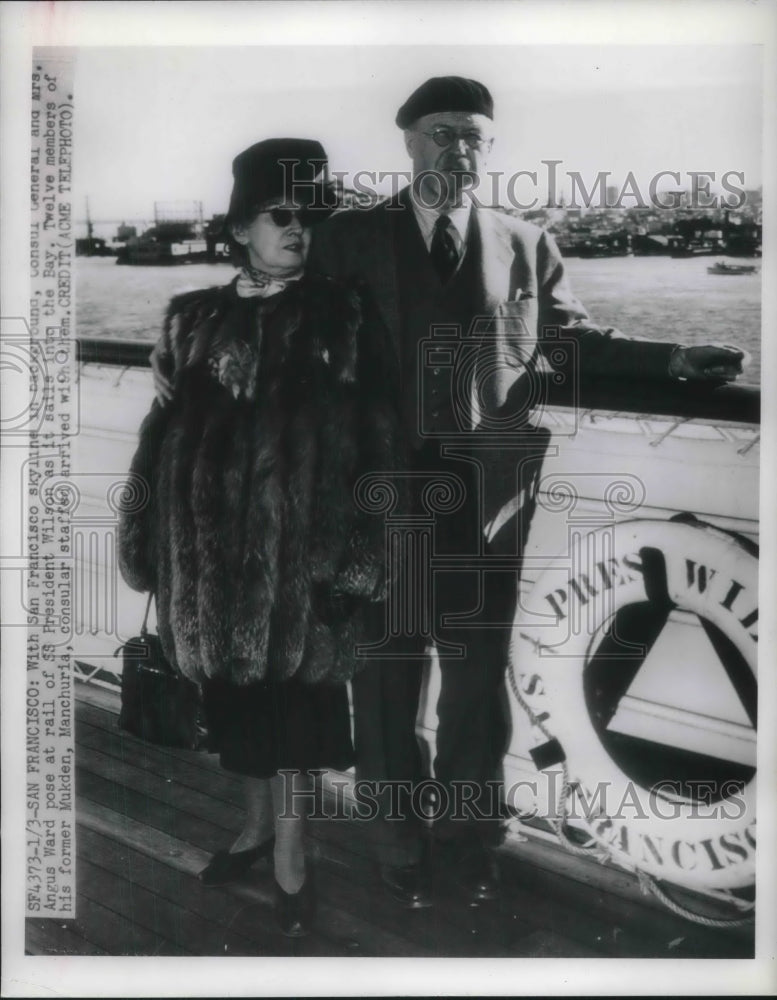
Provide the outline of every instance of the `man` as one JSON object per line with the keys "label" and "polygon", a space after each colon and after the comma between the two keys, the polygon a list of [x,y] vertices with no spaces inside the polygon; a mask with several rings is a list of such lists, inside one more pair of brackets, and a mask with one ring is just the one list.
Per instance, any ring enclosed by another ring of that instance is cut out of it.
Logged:
{"label": "man", "polygon": [[[451,513],[435,512],[434,549],[435,556],[482,556],[482,465],[467,447],[468,430],[505,426],[524,406],[510,398],[546,338],[550,347],[572,338],[581,370],[643,377],[732,378],[740,371],[741,353],[712,348],[683,348],[670,344],[631,340],[593,326],[568,286],[559,252],[545,231],[478,204],[477,182],[483,175],[494,138],[493,103],[488,90],[477,81],[448,77],[428,79],[407,100],[396,116],[412,166],[412,184],[373,210],[353,210],[333,217],[314,233],[313,266],[340,277],[358,276],[369,284],[397,350],[418,513],[421,490],[431,481],[459,482],[465,493],[463,506]],[[456,783],[469,804],[461,818],[439,823],[434,851],[450,863],[444,868],[473,902],[494,897],[498,877],[490,848],[497,840],[498,806],[490,793],[506,746],[507,732],[499,697],[506,663],[506,629],[493,626],[513,620],[516,575],[465,573],[459,565],[448,573],[435,571],[432,584],[433,625],[441,669],[435,773],[453,803]],[[392,659],[373,661],[353,682],[358,777],[386,781],[418,781],[422,774],[415,739],[422,657],[430,635],[421,628]],[[390,820],[372,827],[386,885],[408,907],[430,905],[429,873],[414,815],[401,822]],[[441,326],[473,339],[473,320],[502,314],[501,329],[482,338],[470,375],[481,390],[472,395],[451,381],[451,361],[440,351],[440,364],[424,364],[423,343]],[[455,614],[463,618],[484,603],[485,609],[474,626],[443,624]]]}
{"label": "man", "polygon": [[[311,266],[342,279],[356,277],[367,283],[394,345],[410,459],[407,472],[416,524],[433,520],[432,550],[442,568],[416,567],[424,579],[413,601],[394,591],[394,609],[377,606],[374,657],[353,683],[357,778],[376,782],[383,793],[379,819],[365,824],[379,861],[384,884],[403,905],[415,909],[433,904],[429,854],[423,850],[418,799],[392,793],[418,784],[424,773],[415,733],[424,658],[430,645],[437,646],[441,675],[434,773],[441,791],[433,850],[440,867],[472,903],[494,898],[499,888],[492,848],[499,840],[499,804],[493,788],[507,740],[507,725],[500,699],[507,657],[507,637],[515,606],[515,568],[494,572],[481,571],[490,549],[484,540],[488,467],[477,444],[508,429],[524,441],[516,450],[517,485],[528,495],[538,474],[544,444],[525,417],[537,360],[544,350],[552,364],[564,364],[555,348],[561,343],[573,345],[565,361],[579,371],[621,376],[731,379],[741,371],[742,353],[713,347],[692,347],[637,340],[594,326],[567,284],[561,257],[551,237],[540,229],[479,203],[477,187],[494,140],[493,100],[483,84],[455,76],[427,79],[403,104],[396,116],[412,166],[412,184],[375,208],[338,213],[315,230]],[[527,504],[513,553],[518,558],[531,515]],[[387,627],[399,606],[405,627]],[[449,503],[428,490],[447,491]],[[158,390],[166,391],[154,364]]]}

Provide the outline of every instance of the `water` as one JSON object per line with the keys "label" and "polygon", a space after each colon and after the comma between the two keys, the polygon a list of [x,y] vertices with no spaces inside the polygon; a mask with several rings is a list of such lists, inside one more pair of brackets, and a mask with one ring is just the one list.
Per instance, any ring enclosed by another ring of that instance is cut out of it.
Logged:
{"label": "water", "polygon": [[234,275],[233,267],[225,264],[194,264],[151,267],[118,265],[113,257],[91,258],[79,257],[76,262],[77,332],[79,336],[116,338],[138,340],[155,340],[159,335],[167,304],[172,296],[187,291],[227,283]]}
{"label": "water", "polygon": [[761,343],[761,275],[709,275],[706,268],[718,258],[625,257],[604,259],[567,259],[566,266],[574,290],[598,324],[617,327],[627,334],[688,344],[721,343],[734,345],[750,353],[751,360],[742,381],[757,385],[760,378]]}
{"label": "water", "polygon": [[[565,263],[574,291],[599,325],[616,326],[627,334],[689,344],[724,343],[736,345],[751,353],[752,360],[742,381],[757,385],[760,377],[761,275],[725,276],[708,274],[706,269],[714,258],[627,257],[584,260],[570,257]],[[172,295],[192,289],[227,283],[235,272],[226,264],[197,264],[162,267],[117,266],[112,258],[77,258],[77,329],[80,336],[156,340],[166,305]]]}

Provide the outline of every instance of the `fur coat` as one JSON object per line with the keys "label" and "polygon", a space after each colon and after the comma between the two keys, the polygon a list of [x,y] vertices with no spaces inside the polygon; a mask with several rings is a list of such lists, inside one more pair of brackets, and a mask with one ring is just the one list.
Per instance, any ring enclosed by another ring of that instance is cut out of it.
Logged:
{"label": "fur coat", "polygon": [[155,591],[158,631],[166,656],[189,679],[217,678],[238,684],[296,676],[307,682],[347,680],[358,665],[355,653],[365,601],[380,599],[385,592],[384,516],[362,510],[354,499],[354,484],[364,472],[390,473],[399,464],[396,384],[385,330],[363,291],[309,275],[272,298],[239,298],[234,285],[190,293],[171,300],[159,348],[175,387],[174,399],[162,408],[156,401],[141,427],[139,445],[131,466],[132,493],[139,502],[126,504],[119,525],[119,564],[126,582],[135,589]]}

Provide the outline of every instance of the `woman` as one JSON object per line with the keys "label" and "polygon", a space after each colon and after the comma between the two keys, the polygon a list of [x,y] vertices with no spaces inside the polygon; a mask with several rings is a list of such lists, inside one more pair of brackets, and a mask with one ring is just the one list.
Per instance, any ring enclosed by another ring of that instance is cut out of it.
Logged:
{"label": "woman", "polygon": [[219,751],[221,766],[244,776],[246,814],[244,827],[232,845],[214,855],[200,876],[206,886],[221,885],[241,877],[259,858],[272,856],[276,883],[276,917],[283,933],[302,935],[313,917],[314,891],[303,848],[303,814],[312,770],[349,767],[353,756],[345,682],[356,668],[362,609],[385,591],[383,520],[358,509],[353,488],[361,473],[396,468],[392,365],[383,330],[363,294],[304,271],[313,223],[332,214],[317,176],[327,161],[321,145],[309,140],[277,139],[256,143],[233,162],[234,185],[226,225],[242,270],[229,286],[180,295],[171,302],[157,353],[166,359],[173,392],[164,407],[156,401],[143,425],[131,472],[147,480],[151,498],[143,510],[124,513],[120,527],[120,564],[130,586],[155,592],[159,635],[167,656],[186,677],[201,683],[211,749]]}

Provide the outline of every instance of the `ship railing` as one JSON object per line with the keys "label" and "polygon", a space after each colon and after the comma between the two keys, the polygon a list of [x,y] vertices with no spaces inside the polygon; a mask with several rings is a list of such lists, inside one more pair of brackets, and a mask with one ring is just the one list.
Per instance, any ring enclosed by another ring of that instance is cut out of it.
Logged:
{"label": "ship railing", "polygon": [[[622,377],[589,377],[576,380],[566,379],[560,385],[551,374],[545,377],[544,391],[541,395],[544,405],[565,407],[575,405],[584,409],[598,409],[632,413],[645,413],[689,419],[719,420],[760,424],[760,388],[754,385],[734,383],[730,384],[699,383],[677,380],[626,379]],[[123,368],[149,368],[153,342],[119,339],[79,337],[78,341],[78,362],[117,366]]]}

